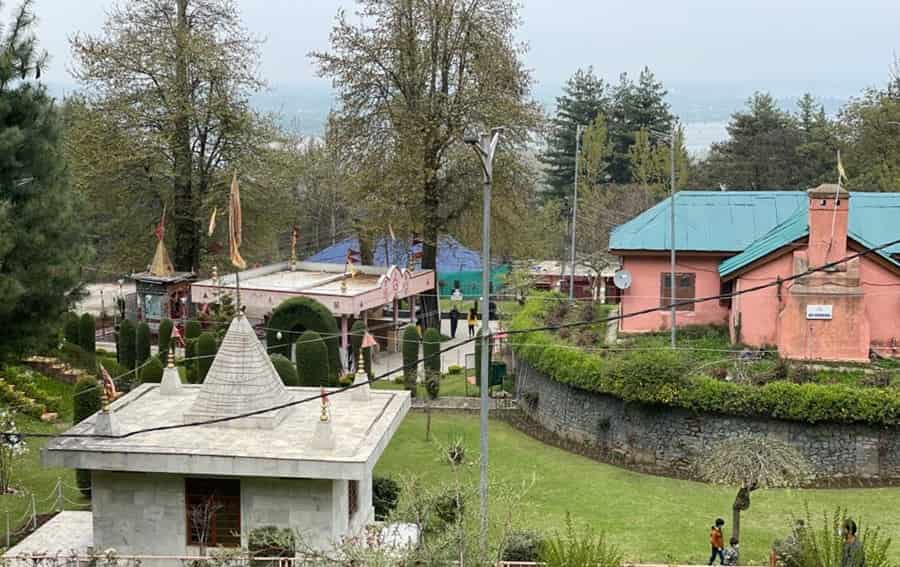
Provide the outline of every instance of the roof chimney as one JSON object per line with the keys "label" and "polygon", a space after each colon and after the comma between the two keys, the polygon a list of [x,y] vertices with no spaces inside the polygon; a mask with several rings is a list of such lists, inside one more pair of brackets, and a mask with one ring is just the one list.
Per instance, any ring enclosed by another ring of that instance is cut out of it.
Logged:
{"label": "roof chimney", "polygon": [[[809,265],[812,268],[835,262],[846,256],[847,246],[848,218],[850,194],[841,186],[834,184],[823,184],[817,187],[808,190],[808,215],[809,237],[808,257]],[[842,270],[844,266],[836,266],[834,270]]]}

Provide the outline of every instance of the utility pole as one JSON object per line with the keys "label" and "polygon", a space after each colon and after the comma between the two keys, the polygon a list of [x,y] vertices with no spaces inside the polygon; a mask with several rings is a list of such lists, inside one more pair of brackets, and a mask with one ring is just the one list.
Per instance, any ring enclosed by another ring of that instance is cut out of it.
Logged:
{"label": "utility pole", "polygon": [[480,417],[480,540],[482,554],[486,553],[487,547],[488,517],[488,402],[490,338],[489,326],[490,312],[490,249],[492,166],[496,148],[503,128],[493,128],[490,133],[482,133],[477,136],[465,136],[464,142],[473,147],[480,159],[483,169],[484,182],[483,199],[482,283],[481,328]]}
{"label": "utility pole", "polygon": [[584,126],[579,124],[576,128],[575,170],[574,175],[574,191],[572,212],[571,249],[571,262],[569,288],[569,300],[574,302],[574,283],[576,252],[576,227],[578,190],[579,161],[580,157],[580,141]]}
{"label": "utility pole", "polygon": [[670,208],[670,260],[671,268],[669,281],[670,285],[671,321],[671,333],[670,340],[672,349],[676,348],[676,283],[675,279],[676,259],[676,252],[675,209],[676,175],[675,159],[676,157],[676,134],[677,122],[673,121],[671,135],[669,142],[671,151]]}

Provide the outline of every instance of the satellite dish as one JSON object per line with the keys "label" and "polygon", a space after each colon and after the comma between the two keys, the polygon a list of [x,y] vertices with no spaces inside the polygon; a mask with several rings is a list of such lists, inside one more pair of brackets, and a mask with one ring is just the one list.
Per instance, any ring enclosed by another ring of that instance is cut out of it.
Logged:
{"label": "satellite dish", "polygon": [[614,284],[617,288],[621,289],[625,289],[629,288],[632,282],[632,275],[627,269],[621,269],[616,271],[613,278]]}

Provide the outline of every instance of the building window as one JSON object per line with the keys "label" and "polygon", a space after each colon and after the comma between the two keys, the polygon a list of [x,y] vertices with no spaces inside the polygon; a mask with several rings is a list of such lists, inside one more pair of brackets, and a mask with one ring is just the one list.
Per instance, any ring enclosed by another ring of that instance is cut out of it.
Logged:
{"label": "building window", "polygon": [[733,287],[734,279],[729,281],[720,283],[720,292],[719,305],[724,307],[731,308],[732,304],[732,299],[731,295],[733,292]]}
{"label": "building window", "polygon": [[[695,299],[695,273],[675,273],[675,293],[673,294],[671,288],[671,280],[669,271],[661,274],[660,301],[660,306],[665,307],[671,305],[673,295],[675,302]],[[694,311],[694,303],[689,303],[676,306],[677,311]]]}
{"label": "building window", "polygon": [[359,481],[355,480],[350,480],[348,483],[348,517],[351,522],[358,509],[358,503]]}
{"label": "building window", "polygon": [[238,547],[241,545],[240,490],[240,481],[228,479],[185,478],[185,497],[188,532],[188,545],[207,546]]}

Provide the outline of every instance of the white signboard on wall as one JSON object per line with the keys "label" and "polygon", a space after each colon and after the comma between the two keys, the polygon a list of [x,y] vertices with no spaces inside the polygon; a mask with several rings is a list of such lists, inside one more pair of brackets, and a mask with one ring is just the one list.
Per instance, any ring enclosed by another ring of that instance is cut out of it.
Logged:
{"label": "white signboard on wall", "polygon": [[806,320],[832,320],[832,305],[806,305]]}

